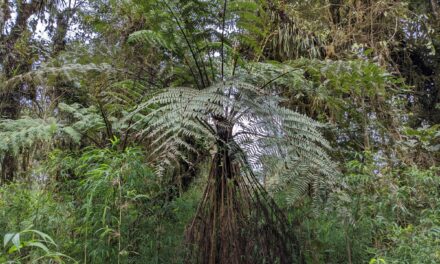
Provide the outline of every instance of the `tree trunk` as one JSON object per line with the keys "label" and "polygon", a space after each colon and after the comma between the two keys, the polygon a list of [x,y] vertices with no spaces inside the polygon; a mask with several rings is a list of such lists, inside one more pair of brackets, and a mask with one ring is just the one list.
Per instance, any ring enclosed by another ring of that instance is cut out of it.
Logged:
{"label": "tree trunk", "polygon": [[226,264],[285,263],[298,263],[300,258],[298,244],[284,215],[270,197],[250,170],[242,170],[243,165],[233,158],[228,146],[231,142],[230,137],[232,131],[218,128],[218,135],[220,139],[217,143],[217,152],[212,159],[207,185],[195,216],[186,233],[186,240],[189,250],[186,261],[188,263]]}
{"label": "tree trunk", "polygon": [[[0,60],[4,69],[6,79],[14,78],[14,76],[28,72],[32,69],[33,60],[28,56],[15,51],[15,46],[22,38],[26,37],[27,25],[29,18],[41,11],[46,1],[39,0],[34,0],[27,3],[21,3],[17,9],[17,17],[15,23],[12,27],[9,35],[1,35],[0,44],[5,46],[5,53],[0,53]],[[30,95],[28,99],[33,100],[36,94],[32,84],[20,83],[8,88],[0,94],[0,118],[9,119],[16,119],[19,117],[21,108],[21,100],[23,97],[23,92],[26,88]],[[65,48],[65,38],[67,31],[69,20],[74,11],[69,8],[57,15],[57,30],[53,39],[53,57]],[[18,162],[14,155],[8,151],[2,157],[0,170],[1,176],[1,183],[11,182],[14,178],[18,168]],[[10,17],[10,11],[7,5],[7,0],[0,5],[2,8],[2,13],[0,17],[7,21]],[[4,22],[0,26],[3,32]],[[27,36],[29,42],[32,36]]]}

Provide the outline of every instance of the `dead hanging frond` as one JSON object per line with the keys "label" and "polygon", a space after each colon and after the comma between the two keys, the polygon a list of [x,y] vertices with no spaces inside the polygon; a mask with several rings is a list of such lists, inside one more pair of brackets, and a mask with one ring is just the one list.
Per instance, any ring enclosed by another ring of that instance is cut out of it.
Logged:
{"label": "dead hanging frond", "polygon": [[275,25],[274,35],[267,44],[267,57],[275,58],[283,61],[287,59],[296,59],[303,56],[311,58],[317,58],[322,57],[322,47],[325,46],[326,40],[324,35],[315,34],[305,27],[304,28],[305,21],[301,21],[300,18],[291,16],[285,12],[285,7],[270,6],[268,11],[271,22]]}
{"label": "dead hanging frond", "polygon": [[242,169],[248,167],[231,158],[231,153],[225,149],[223,153],[218,153],[213,157],[207,185],[195,217],[186,232],[186,241],[190,248],[186,263],[229,263],[233,264],[246,263],[297,263],[301,261],[301,256],[299,244],[291,230],[289,223],[283,214],[250,170]]}
{"label": "dead hanging frond", "polygon": [[[303,18],[298,14],[295,13],[295,8],[300,3],[288,3],[285,1],[249,1],[243,0],[233,2],[233,6],[237,15],[237,23],[242,30],[244,30],[245,34],[240,35],[241,42],[250,47],[255,53],[255,60],[259,61],[261,57],[283,61],[291,59],[296,59],[301,57],[318,58],[323,56],[323,48],[326,44],[326,34],[319,34],[322,30],[318,21],[312,21]],[[313,5],[309,2],[308,5]]]}

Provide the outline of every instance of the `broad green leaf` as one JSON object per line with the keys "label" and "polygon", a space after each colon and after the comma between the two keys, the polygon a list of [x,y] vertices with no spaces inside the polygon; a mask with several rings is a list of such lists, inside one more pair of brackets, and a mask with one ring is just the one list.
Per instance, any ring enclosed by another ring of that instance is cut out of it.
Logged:
{"label": "broad green leaf", "polygon": [[20,247],[20,233],[16,233],[12,238],[12,242],[15,246],[16,247],[19,249]]}
{"label": "broad green leaf", "polygon": [[6,246],[9,242],[14,236],[16,234],[12,233],[8,233],[4,236],[4,240],[3,245],[5,248]]}

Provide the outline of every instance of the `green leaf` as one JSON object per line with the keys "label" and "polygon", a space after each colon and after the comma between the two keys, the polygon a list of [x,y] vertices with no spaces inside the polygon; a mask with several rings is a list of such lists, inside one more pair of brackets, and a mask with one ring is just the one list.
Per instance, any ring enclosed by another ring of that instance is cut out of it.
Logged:
{"label": "green leaf", "polygon": [[37,234],[46,242],[48,242],[56,246],[56,244],[52,238],[48,235],[42,232],[37,230],[30,229],[28,230],[22,231],[22,233],[28,233],[28,232]]}
{"label": "green leaf", "polygon": [[20,233],[17,233],[12,239],[12,244],[14,244],[18,249],[20,246]]}
{"label": "green leaf", "polygon": [[43,250],[47,253],[51,252],[50,251],[43,243],[36,241],[32,241],[30,242],[25,242],[26,246],[30,246],[39,248]]}
{"label": "green leaf", "polygon": [[9,242],[14,236],[16,234],[12,233],[7,233],[4,237],[4,241],[3,246],[6,247],[6,246]]}
{"label": "green leaf", "polygon": [[17,251],[19,251],[20,247],[16,247],[15,245],[13,246],[8,250],[8,254],[11,254]]}
{"label": "green leaf", "polygon": [[20,233],[16,233],[13,237],[12,240],[12,242],[19,250],[20,246]]}

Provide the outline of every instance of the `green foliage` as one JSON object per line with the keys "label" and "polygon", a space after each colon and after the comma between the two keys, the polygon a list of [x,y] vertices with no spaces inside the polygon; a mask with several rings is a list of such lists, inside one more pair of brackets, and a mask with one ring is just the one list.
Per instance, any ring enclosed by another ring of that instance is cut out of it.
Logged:
{"label": "green foliage", "polygon": [[77,203],[77,214],[75,231],[78,236],[76,241],[75,252],[79,259],[95,262],[103,262],[118,259],[123,263],[178,263],[183,253],[182,249],[176,250],[182,238],[183,227],[189,220],[195,208],[198,193],[188,194],[175,200],[169,200],[170,190],[163,187],[159,180],[145,164],[145,157],[139,149],[128,148],[121,152],[117,151],[117,145],[121,142],[114,140],[112,149],[89,149],[77,155],[65,155],[61,152],[55,153],[50,157],[55,161],[49,163],[49,167],[54,166],[59,175],[63,175],[64,180],[68,186],[72,187],[77,191],[64,190],[73,194]]}
{"label": "green foliage", "polygon": [[94,107],[84,108],[78,104],[68,105],[61,102],[58,107],[62,112],[66,114],[66,117],[68,124],[64,129],[65,132],[75,140],[73,141],[79,142],[83,135],[91,134],[99,132],[102,128],[103,130],[105,126],[102,116],[98,114],[98,110]]}
{"label": "green foliage", "polygon": [[440,125],[438,124],[436,125],[420,127],[416,129],[409,127],[403,128],[403,135],[402,140],[399,141],[399,146],[404,153],[406,153],[407,160],[406,160],[409,164],[414,160],[418,164],[425,167],[435,166],[440,160]]}
{"label": "green foliage", "polygon": [[[123,152],[117,151],[118,140],[114,140],[112,149],[88,149],[78,153],[67,153],[57,150],[49,154],[49,161],[37,172],[53,174],[53,184],[43,187],[36,185],[32,188],[26,185],[9,185],[0,189],[0,230],[24,230],[31,225],[54,238],[57,242],[57,250],[52,250],[46,243],[42,244],[49,248],[49,252],[35,248],[21,250],[22,254],[6,255],[17,260],[23,257],[36,259],[43,256],[54,260],[59,257],[67,262],[71,260],[56,252],[68,252],[71,257],[80,262],[86,261],[102,263],[120,258],[121,263],[180,263],[185,252],[183,247],[181,247],[185,225],[189,222],[196,208],[197,202],[201,194],[196,187],[179,197],[171,198],[175,191],[168,186],[164,186],[145,164],[145,157],[139,149],[128,148]],[[35,239],[28,242],[43,242]]]}
{"label": "green foliage", "polygon": [[439,169],[434,167],[429,170],[419,170],[415,168],[409,169],[398,173],[387,185],[384,189],[382,194],[383,202],[379,202],[378,211],[376,218],[377,237],[381,246],[375,250],[375,254],[381,256],[389,263],[436,263],[440,261],[440,255],[438,249],[440,245],[440,238],[438,234],[440,226],[438,208],[440,204],[440,198],[438,194],[438,190],[440,183],[438,176]]}
{"label": "green foliage", "polygon": [[[328,115],[326,118],[334,122],[343,121],[348,122],[343,118],[347,115],[358,122],[363,117],[358,108],[362,108],[362,100],[374,101],[374,103],[363,106],[367,109],[360,109],[370,112],[380,112],[377,108],[386,107],[386,101],[395,96],[393,103],[398,105],[399,93],[395,93],[397,85],[401,94],[405,88],[402,84],[402,80],[391,75],[386,69],[375,63],[367,60],[351,60],[335,61],[327,60],[323,61],[317,60],[300,59],[290,62],[292,66],[300,68],[304,70],[306,77],[309,82],[307,86],[302,86],[300,90],[289,89],[285,94],[291,98],[290,103],[294,105],[299,101],[307,104],[307,108],[302,109],[306,112],[321,119]],[[353,100],[345,100],[350,97]]]}
{"label": "green foliage", "polygon": [[[72,218],[72,213],[73,207],[71,202],[62,199],[57,195],[35,186],[33,188],[24,184],[12,184],[0,189],[0,229],[4,232],[11,230],[23,230],[19,232],[7,234],[5,233],[0,234],[5,237],[4,242],[4,252],[7,255],[0,255],[0,259],[4,258],[15,263],[37,263],[39,259],[45,259],[63,262],[72,262],[70,258],[58,252],[68,252],[64,246],[68,241],[68,234],[73,223]],[[57,242],[56,245],[51,237],[55,237]]]}
{"label": "green foliage", "polygon": [[[191,88],[172,88],[154,97],[143,105],[140,109],[156,105],[161,105],[149,114],[144,120],[148,120],[148,129],[142,132],[154,139],[152,156],[159,156],[158,171],[160,173],[170,166],[176,166],[180,161],[190,162],[187,157],[188,153],[193,153],[198,151],[187,142],[188,138],[205,141],[207,148],[216,148],[215,143],[220,139],[217,134],[221,125],[239,131],[232,135],[234,140],[229,147],[236,153],[235,158],[248,169],[252,169],[249,165],[262,166],[265,174],[273,180],[276,185],[281,186],[294,182],[291,186],[296,192],[303,194],[309,183],[314,184],[315,190],[328,190],[332,178],[336,172],[335,167],[326,154],[325,149],[329,149],[328,143],[320,134],[317,129],[320,125],[307,117],[279,106],[278,98],[267,94],[254,85],[237,80],[214,85],[199,91]],[[209,119],[213,116],[224,120],[219,124],[212,124]],[[232,109],[229,114],[226,109]]]}
{"label": "green foliage", "polygon": [[[44,233],[37,230],[30,229],[26,229],[16,233],[8,233],[4,235],[3,246],[6,253],[4,257],[0,251],[0,261],[4,261],[8,263],[37,263],[43,261],[55,261],[58,263],[63,263],[70,262],[71,259],[67,256],[61,253],[49,249],[49,247],[56,247],[57,245],[51,237]],[[28,237],[31,236],[31,238],[23,239],[24,237]],[[39,251],[42,253],[37,253],[34,251]],[[27,251],[27,253],[22,253],[23,251]]]}
{"label": "green foliage", "polygon": [[68,114],[72,114],[74,118],[69,125],[63,125],[53,118],[48,118],[47,120],[27,117],[15,120],[0,119],[0,153],[11,151],[16,155],[21,150],[34,147],[37,144],[42,144],[51,141],[57,136],[63,137],[67,135],[72,140],[77,143],[81,140],[81,134],[86,133],[90,130],[103,128],[104,125],[101,117],[96,112],[95,108],[82,108],[77,104],[70,106],[62,103],[58,106],[60,110]]}
{"label": "green foliage", "polygon": [[[4,240],[0,252],[0,262],[23,263],[183,263],[185,258],[184,232],[200,200],[210,196],[202,193],[208,160],[225,148],[234,167],[239,162],[239,174],[256,176],[255,184],[265,186],[248,197],[270,190],[288,219],[284,225],[294,232],[301,245],[300,255],[306,263],[440,263],[439,128],[439,50],[440,8],[436,1],[381,1],[341,0],[324,1],[244,0],[233,1],[147,0],[107,1],[10,1],[2,5],[0,20],[0,235]],[[272,223],[257,218],[257,226]],[[211,215],[198,220],[203,225]],[[241,191],[249,187],[246,181]]]}
{"label": "green foliage", "polygon": [[0,119],[0,158],[6,153],[11,153],[15,156],[25,153],[26,154],[33,153],[37,156],[43,156],[56,145],[65,143],[66,141],[75,144],[80,143],[81,139],[91,132],[95,133],[104,127],[101,115],[98,115],[93,107],[87,108],[81,108],[78,104],[68,105],[61,103],[58,109],[66,115],[71,114],[72,118],[67,117],[65,120],[57,120],[51,117],[45,119],[25,117],[14,120]]}
{"label": "green foliage", "polygon": [[300,239],[304,239],[304,249],[310,262],[338,263],[347,261],[349,255],[353,263],[382,259],[387,263],[435,263],[439,261],[438,249],[440,241],[438,237],[439,221],[438,207],[440,206],[438,168],[434,167],[429,169],[405,168],[396,168],[392,170],[385,168],[378,168],[370,153],[358,156],[363,162],[356,159],[348,162],[347,167],[349,171],[339,178],[344,182],[344,192],[331,194],[332,203],[317,215],[307,201],[289,210],[289,214],[293,221],[299,223],[298,233]]}
{"label": "green foliage", "polygon": [[152,46],[162,47],[166,49],[166,50],[173,51],[174,49],[173,44],[168,42],[162,35],[156,32],[149,30],[142,30],[134,32],[129,36],[128,41],[128,43],[133,44],[154,45]]}
{"label": "green foliage", "polygon": [[0,153],[10,151],[17,155],[20,149],[33,147],[35,144],[49,141],[55,134],[57,130],[57,125],[54,119],[47,120],[27,118],[15,120],[0,120]]}
{"label": "green foliage", "polygon": [[127,256],[131,252],[137,252],[137,248],[132,248],[132,241],[126,240],[126,235],[129,231],[122,228],[129,229],[131,225],[135,224],[138,217],[138,212],[130,209],[136,204],[154,198],[150,197],[159,190],[152,173],[142,163],[142,155],[134,149],[127,149],[119,155],[111,150],[105,150],[92,150],[84,152],[77,160],[75,174],[84,177],[80,184],[78,192],[87,194],[84,198],[81,209],[83,217],[81,220],[82,224],[78,232],[85,236],[85,242],[84,246],[89,253],[92,262],[101,261]]}
{"label": "green foliage", "polygon": [[12,87],[16,86],[24,82],[28,83],[41,84],[45,84],[47,80],[53,78],[61,76],[68,80],[76,80],[82,75],[86,75],[89,73],[110,73],[115,71],[110,65],[104,63],[99,65],[93,63],[89,64],[68,64],[61,67],[49,65],[44,65],[37,70],[31,71],[21,74],[15,76],[7,80],[0,85],[0,94],[6,93]]}

